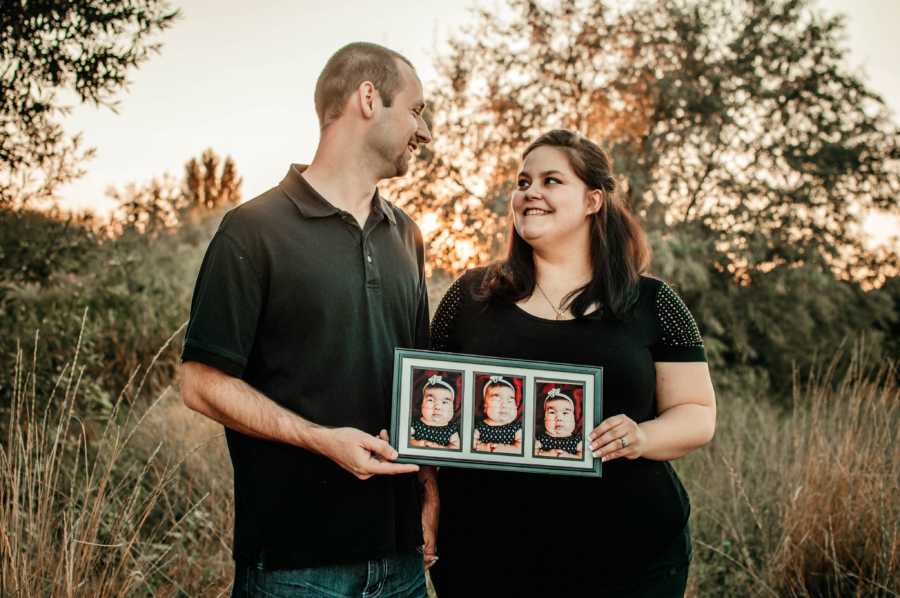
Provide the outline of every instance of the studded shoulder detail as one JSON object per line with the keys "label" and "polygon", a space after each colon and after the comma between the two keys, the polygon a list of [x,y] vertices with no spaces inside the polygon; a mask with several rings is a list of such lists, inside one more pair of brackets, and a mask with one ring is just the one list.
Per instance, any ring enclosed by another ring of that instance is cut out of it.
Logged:
{"label": "studded shoulder detail", "polygon": [[462,300],[464,288],[461,276],[450,286],[441,300],[431,324],[431,349],[438,351],[450,351],[450,331],[458,313]]}
{"label": "studded shoulder detail", "polygon": [[661,334],[660,344],[671,347],[703,347],[703,342],[697,324],[690,312],[682,300],[664,281],[659,287],[656,298],[656,314]]}

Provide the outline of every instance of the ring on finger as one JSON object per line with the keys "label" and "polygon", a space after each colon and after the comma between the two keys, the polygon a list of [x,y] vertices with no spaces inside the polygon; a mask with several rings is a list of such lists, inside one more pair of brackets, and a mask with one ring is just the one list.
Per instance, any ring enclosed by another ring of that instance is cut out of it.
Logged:
{"label": "ring on finger", "polygon": [[622,447],[623,451],[626,447],[627,449],[628,444],[625,436],[624,436],[620,438],[620,440]]}

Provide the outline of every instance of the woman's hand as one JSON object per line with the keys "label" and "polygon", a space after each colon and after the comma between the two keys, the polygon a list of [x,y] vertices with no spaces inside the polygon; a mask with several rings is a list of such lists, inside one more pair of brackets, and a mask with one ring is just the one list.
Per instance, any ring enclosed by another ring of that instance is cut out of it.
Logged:
{"label": "woman's hand", "polygon": [[591,446],[594,457],[600,457],[604,462],[621,457],[635,459],[642,456],[646,446],[646,435],[639,425],[630,418],[623,414],[619,414],[608,418],[599,424],[590,434]]}

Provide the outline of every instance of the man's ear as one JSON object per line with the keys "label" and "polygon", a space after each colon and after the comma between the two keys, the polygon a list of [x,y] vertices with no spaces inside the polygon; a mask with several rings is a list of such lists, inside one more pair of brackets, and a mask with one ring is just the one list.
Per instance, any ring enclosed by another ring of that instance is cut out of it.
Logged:
{"label": "man's ear", "polygon": [[380,101],[378,97],[378,93],[373,84],[369,81],[364,81],[358,86],[356,94],[359,104],[360,110],[364,118],[373,118],[376,108],[376,104]]}
{"label": "man's ear", "polygon": [[588,214],[593,214],[599,212],[603,204],[603,192],[598,189],[594,189],[587,192],[586,199],[586,209]]}

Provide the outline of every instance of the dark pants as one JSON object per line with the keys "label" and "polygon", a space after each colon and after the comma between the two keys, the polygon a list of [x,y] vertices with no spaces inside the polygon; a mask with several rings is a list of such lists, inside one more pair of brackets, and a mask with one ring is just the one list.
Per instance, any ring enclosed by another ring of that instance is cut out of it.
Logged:
{"label": "dark pants", "polygon": [[689,569],[689,563],[666,565],[656,568],[645,575],[631,580],[620,585],[612,585],[601,588],[595,596],[607,596],[619,598],[683,598],[686,589]]}
{"label": "dark pants", "polygon": [[588,596],[602,598],[683,598],[687,583],[689,566],[692,551],[689,526],[664,551],[649,562],[618,571],[596,571],[587,566],[575,571],[554,567],[563,551],[545,550],[543,563],[527,565],[485,559],[476,570],[469,570],[475,566],[468,563],[466,567],[454,567],[452,556],[440,560],[430,571],[439,598],[487,598],[539,596],[570,597]]}
{"label": "dark pants", "polygon": [[236,574],[231,596],[235,598],[350,598],[424,598],[427,594],[421,553],[408,554],[357,563],[300,569],[287,569],[267,570],[258,565],[236,564]]}

